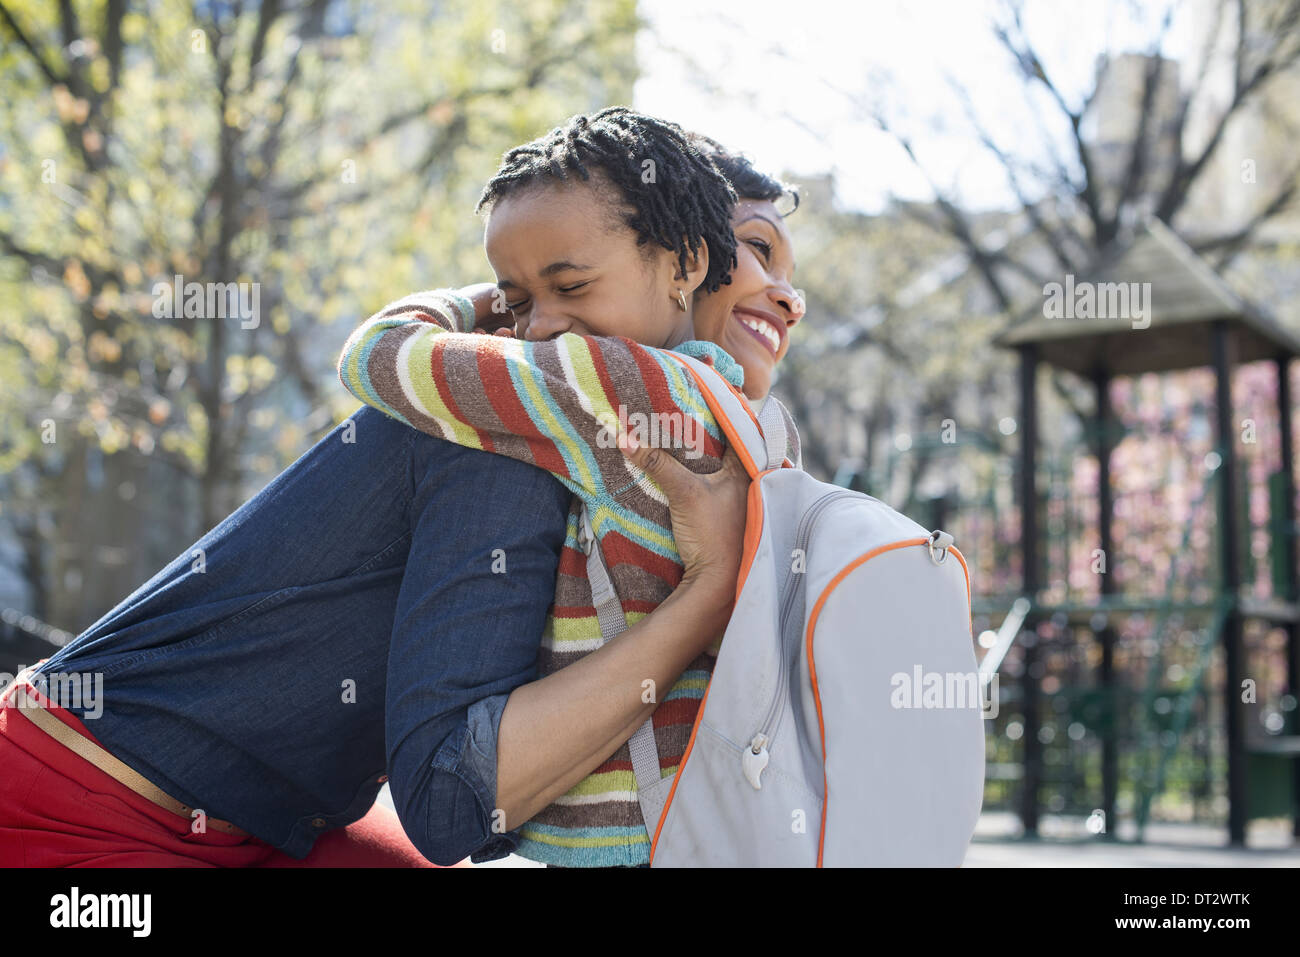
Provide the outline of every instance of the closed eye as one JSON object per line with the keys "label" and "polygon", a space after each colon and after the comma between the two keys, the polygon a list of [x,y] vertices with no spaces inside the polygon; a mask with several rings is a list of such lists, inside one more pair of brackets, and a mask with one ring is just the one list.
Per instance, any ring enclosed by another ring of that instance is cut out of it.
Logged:
{"label": "closed eye", "polygon": [[581,282],[568,286],[558,287],[558,290],[563,293],[573,292],[591,283],[591,279],[586,281]]}
{"label": "closed eye", "polygon": [[771,262],[772,246],[764,241],[756,239],[752,239],[747,241],[753,246],[761,250],[764,258],[765,262]]}

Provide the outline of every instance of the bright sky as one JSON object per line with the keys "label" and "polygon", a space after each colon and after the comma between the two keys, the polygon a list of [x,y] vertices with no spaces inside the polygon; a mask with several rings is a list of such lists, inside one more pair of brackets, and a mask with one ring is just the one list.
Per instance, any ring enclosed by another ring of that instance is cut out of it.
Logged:
{"label": "bright sky", "polygon": [[[960,99],[949,86],[949,75],[969,94],[980,117],[1002,146],[1023,153],[1056,136],[1068,156],[1067,129],[1058,125],[1042,136],[1036,117],[1055,117],[1058,111],[1042,102],[1031,108],[1008,55],[998,44],[989,25],[1001,5],[991,0],[762,0],[641,0],[641,14],[651,23],[638,48],[642,77],[634,91],[637,108],[700,130],[752,157],[761,167],[803,174],[834,171],[842,203],[866,210],[878,210],[889,194],[925,200],[933,195],[904,152],[869,120],[864,110],[876,99],[894,123],[911,138],[922,162],[943,188],[956,187],[968,206],[978,208],[1013,202],[999,163],[973,139]],[[1165,3],[1118,0],[1028,0],[1024,25],[1050,74],[1074,106],[1092,85],[1096,56],[1104,50],[1143,50],[1165,10]],[[1207,0],[1191,0],[1182,7],[1164,49],[1179,60],[1197,50]]]}

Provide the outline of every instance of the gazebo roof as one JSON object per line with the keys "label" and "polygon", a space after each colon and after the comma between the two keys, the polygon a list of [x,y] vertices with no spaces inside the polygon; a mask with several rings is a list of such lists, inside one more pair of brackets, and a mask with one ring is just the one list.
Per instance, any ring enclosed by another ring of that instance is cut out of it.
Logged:
{"label": "gazebo roof", "polygon": [[[1121,375],[1192,368],[1211,364],[1211,322],[1225,320],[1236,345],[1236,361],[1245,362],[1285,355],[1300,355],[1300,338],[1237,295],[1218,273],[1160,220],[1149,218],[1132,242],[1087,276],[1065,279],[1054,292],[1050,316],[1048,296],[995,338],[996,344],[1010,348],[1037,343],[1040,360],[1088,377],[1100,370]],[[1090,315],[1078,316],[1090,308],[1079,296],[1093,295]],[[1127,311],[1117,307],[1128,301]]]}

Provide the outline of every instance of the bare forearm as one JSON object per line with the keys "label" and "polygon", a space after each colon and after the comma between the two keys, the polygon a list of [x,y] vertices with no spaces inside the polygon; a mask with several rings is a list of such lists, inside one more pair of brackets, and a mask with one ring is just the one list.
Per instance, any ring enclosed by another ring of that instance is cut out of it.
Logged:
{"label": "bare forearm", "polygon": [[655,702],[726,627],[727,588],[698,583],[682,583],[657,610],[612,641],[560,671],[515,689],[508,699],[498,730],[497,805],[504,812],[506,829],[515,828],[571,789],[617,750],[653,712],[657,704],[642,702],[646,678],[654,682]]}

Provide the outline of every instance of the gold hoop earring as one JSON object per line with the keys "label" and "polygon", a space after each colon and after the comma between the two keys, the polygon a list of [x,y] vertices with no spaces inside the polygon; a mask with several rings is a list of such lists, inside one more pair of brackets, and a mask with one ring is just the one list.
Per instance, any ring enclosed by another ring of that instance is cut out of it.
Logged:
{"label": "gold hoop earring", "polygon": [[684,312],[688,311],[688,308],[685,295],[683,290],[679,288],[677,292],[678,299],[681,310]]}

